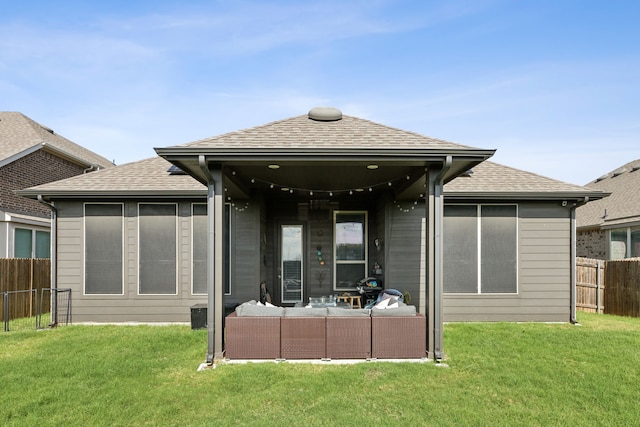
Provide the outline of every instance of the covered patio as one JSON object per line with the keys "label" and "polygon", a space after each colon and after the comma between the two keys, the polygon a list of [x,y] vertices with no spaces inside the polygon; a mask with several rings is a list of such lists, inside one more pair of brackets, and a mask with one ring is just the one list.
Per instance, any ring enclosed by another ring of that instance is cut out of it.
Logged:
{"label": "covered patio", "polygon": [[[256,262],[261,272],[273,284],[277,303],[290,307],[296,298],[304,302],[319,289],[336,294],[354,289],[341,279],[344,270],[354,272],[354,262],[344,268],[337,256],[335,231],[336,215],[362,212],[364,219],[364,253],[378,251],[376,262],[386,266],[379,278],[391,287],[407,286],[414,291],[413,301],[418,312],[426,317],[426,354],[429,359],[440,360],[444,357],[442,334],[443,255],[442,229],[443,225],[443,185],[468,171],[494,154],[495,150],[477,149],[392,128],[343,114],[335,108],[319,107],[304,115],[183,145],[156,149],[159,155],[207,186],[207,317],[208,343],[206,361],[210,363],[224,357],[225,263],[226,245],[241,244],[225,237],[226,223],[225,204],[232,204],[237,210],[250,205],[258,208],[256,222],[265,243]],[[388,234],[396,219],[388,213],[395,209],[419,210],[419,226],[408,231],[420,239],[421,252],[411,267],[413,279],[408,283],[403,272],[394,271],[394,251],[401,254],[402,242],[390,242]],[[300,227],[302,251],[300,264],[305,266],[298,296],[292,300],[284,292],[282,254],[265,244],[273,236],[283,247],[281,231],[287,226]],[[327,236],[307,212],[319,206],[333,213],[331,219],[321,217],[322,224],[333,224]],[[364,277],[368,276],[374,263],[373,257],[364,257],[362,263]],[[318,279],[317,290],[309,284]],[[258,287],[257,282],[240,286]]]}

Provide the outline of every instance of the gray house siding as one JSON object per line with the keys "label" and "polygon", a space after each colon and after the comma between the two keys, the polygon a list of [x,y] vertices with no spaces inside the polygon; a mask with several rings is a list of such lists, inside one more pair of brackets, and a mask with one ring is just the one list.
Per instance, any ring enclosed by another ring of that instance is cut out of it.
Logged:
{"label": "gray house siding", "polygon": [[443,312],[445,321],[568,321],[570,313],[570,227],[569,210],[560,206],[556,203],[534,203],[520,202],[518,206],[518,233],[519,237],[518,260],[518,294],[476,295],[445,293],[443,297]]}
{"label": "gray house siding", "polygon": [[138,202],[129,201],[124,203],[123,234],[123,278],[122,295],[85,294],[84,285],[84,256],[85,250],[83,204],[78,202],[60,202],[56,204],[58,211],[58,288],[71,288],[73,293],[73,322],[185,322],[190,320],[190,305],[206,301],[206,296],[191,295],[191,263],[190,258],[191,246],[190,203],[182,202],[178,204],[177,217],[177,295],[142,295],[138,293]]}
{"label": "gray house siding", "polygon": [[[445,293],[443,297],[443,315],[445,321],[568,321],[570,312],[569,290],[570,282],[570,229],[569,210],[556,203],[522,202],[518,204],[518,292],[513,294],[461,294]],[[425,284],[424,257],[425,221],[424,204],[419,204],[416,208],[408,211],[392,206],[387,210],[390,220],[387,228],[386,247],[389,267],[386,271],[386,287],[409,292],[413,295],[425,295],[418,290]],[[423,296],[420,301],[412,301],[419,307],[424,307],[426,303]]]}
{"label": "gray house siding", "polygon": [[420,202],[414,209],[401,210],[402,205],[396,206],[392,204],[387,205],[385,217],[386,235],[384,246],[386,253],[385,288],[391,288],[410,293],[412,297],[412,304],[419,308],[426,306],[426,294],[419,289],[424,289],[425,283],[425,273],[424,269],[425,261],[425,204]]}
{"label": "gray house siding", "polygon": [[259,299],[260,269],[261,236],[260,229],[260,206],[251,204],[242,210],[231,209],[231,222],[230,226],[232,246],[231,260],[230,294],[225,295],[225,302],[232,304],[240,303],[246,301]]}
{"label": "gray house siding", "polygon": [[[206,294],[192,295],[192,247],[191,202],[178,202],[177,207],[177,295],[141,295],[138,291],[138,201],[126,201],[124,205],[123,232],[123,295],[84,294],[84,231],[83,202],[58,202],[58,287],[73,289],[73,322],[190,322],[190,306],[206,302]],[[249,207],[240,212],[231,208],[231,238],[235,243],[235,250],[231,255],[231,293],[224,298],[229,302],[256,299],[259,281],[259,234],[258,209]],[[244,286],[249,283],[256,286]]]}
{"label": "gray house siding", "polygon": [[[178,202],[177,219],[178,258],[177,295],[140,295],[138,289],[138,201],[126,201],[124,205],[123,232],[123,295],[84,295],[84,233],[83,204],[79,202],[58,202],[58,286],[73,288],[73,322],[189,322],[191,305],[206,302],[206,295],[192,295],[192,249],[191,202]],[[445,321],[567,321],[569,317],[570,228],[569,211],[555,203],[522,202],[518,204],[518,292],[513,294],[443,294],[443,315]],[[415,299],[411,302],[420,308],[426,305],[424,289],[425,283],[425,208],[423,202],[408,209],[393,203],[378,202],[369,206],[369,264],[382,263],[385,287],[410,293]],[[225,302],[232,304],[259,298],[258,284],[264,279],[264,254],[276,254],[276,222],[267,221],[272,230],[265,230],[259,203],[231,210],[231,239],[233,243],[230,264],[230,293],[225,296]],[[305,296],[331,293],[331,220],[326,209],[317,211],[304,209],[302,217],[307,228],[308,286]],[[316,259],[316,245],[321,243],[327,264],[321,269]],[[273,296],[278,294],[277,275],[273,274],[268,284]],[[372,243],[376,236],[383,241],[379,253]],[[300,211],[296,211],[288,220],[301,220]],[[320,280],[322,271],[326,275]]]}

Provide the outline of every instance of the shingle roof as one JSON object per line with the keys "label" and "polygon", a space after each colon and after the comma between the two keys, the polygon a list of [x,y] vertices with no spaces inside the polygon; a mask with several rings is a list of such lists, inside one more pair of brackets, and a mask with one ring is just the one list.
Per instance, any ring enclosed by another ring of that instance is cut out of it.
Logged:
{"label": "shingle roof", "polygon": [[[219,148],[224,150],[243,149],[261,152],[274,147],[281,149],[292,148],[314,148],[339,149],[344,147],[357,149],[376,148],[411,149],[416,148],[422,151],[437,150],[461,150],[474,148],[382,125],[366,120],[348,116],[333,122],[318,122],[309,119],[307,115],[295,117],[192,142],[174,147],[206,151]],[[107,194],[111,195],[152,194],[176,195],[186,192],[190,194],[206,194],[206,188],[189,175],[171,175],[166,172],[171,163],[159,157],[124,165],[78,177],[39,186],[28,190],[32,196],[38,191],[52,195]],[[574,195],[579,198],[591,193],[597,198],[600,193],[583,187],[558,181],[528,172],[486,161],[474,167],[470,177],[459,177],[448,183],[444,189],[446,196],[456,196],[487,197],[491,196],[533,198],[556,198]]]}
{"label": "shingle roof", "polygon": [[366,148],[409,148],[418,147],[422,149],[455,149],[474,148],[443,140],[429,137],[413,132],[398,129],[355,117],[343,115],[341,120],[331,121],[317,121],[309,119],[308,115],[301,115],[255,127],[195,141],[177,147],[210,148],[231,148],[235,147],[250,148]]}
{"label": "shingle roof", "polygon": [[105,158],[55,133],[51,130],[41,125],[19,112],[0,112],[0,163],[21,157],[21,154],[49,146],[70,156],[85,162],[105,168],[113,166],[112,162]]}
{"label": "shingle roof", "polygon": [[577,227],[592,227],[601,226],[605,227],[627,223],[640,222],[640,159],[630,162],[587,184],[586,187],[612,193],[608,198],[591,202],[579,208],[576,213]]}
{"label": "shingle roof", "polygon": [[444,190],[445,196],[466,193],[514,193],[535,193],[539,194],[566,193],[573,193],[582,194],[592,192],[585,187],[563,182],[489,161],[485,161],[473,168],[468,175],[460,176],[445,185]]}
{"label": "shingle roof", "polygon": [[199,195],[206,196],[207,190],[205,186],[190,176],[182,174],[174,175],[169,173],[168,170],[171,164],[163,158],[154,157],[85,174],[54,182],[48,183],[21,191],[20,194],[27,195],[47,194],[54,195],[89,195],[122,196],[134,194],[138,196],[154,196]]}

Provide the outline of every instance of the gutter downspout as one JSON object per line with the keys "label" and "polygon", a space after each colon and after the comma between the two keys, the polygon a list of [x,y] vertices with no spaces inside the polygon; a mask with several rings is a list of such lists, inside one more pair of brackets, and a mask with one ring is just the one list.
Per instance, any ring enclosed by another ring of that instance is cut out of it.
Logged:
{"label": "gutter downspout", "polygon": [[577,297],[576,284],[576,275],[577,277],[576,268],[577,253],[576,244],[577,240],[576,225],[576,209],[589,201],[589,196],[585,196],[584,200],[573,204],[570,209],[570,225],[571,229],[570,238],[570,323],[577,324],[576,309],[576,301]]}
{"label": "gutter downspout", "polygon": [[442,182],[445,174],[450,168],[452,164],[452,155],[447,155],[445,161],[441,170],[435,179],[435,202],[434,207],[435,215],[434,220],[435,236],[434,247],[435,251],[434,268],[435,283],[434,290],[434,356],[436,360],[440,360],[444,359],[443,344],[442,315],[443,272],[443,258],[442,254],[443,244],[442,240],[443,226],[443,208],[444,204],[443,195],[443,186]]}
{"label": "gutter downspout", "polygon": [[208,190],[207,199],[207,230],[208,235],[207,240],[207,318],[207,331],[208,341],[206,358],[206,362],[209,366],[213,364],[215,349],[214,351],[215,339],[214,317],[215,303],[214,282],[215,262],[214,264],[215,250],[215,205],[214,201],[215,193],[215,182],[206,162],[204,155],[199,155],[198,160],[200,167],[207,179],[207,186]]}
{"label": "gutter downspout", "polygon": [[52,290],[51,313],[51,323],[56,324],[58,316],[57,311],[57,296],[54,297],[58,287],[57,284],[57,209],[52,202],[45,201],[42,195],[38,195],[37,198],[38,201],[51,209],[51,219],[50,234],[51,238],[50,245],[50,261],[51,267],[50,276],[50,285]]}

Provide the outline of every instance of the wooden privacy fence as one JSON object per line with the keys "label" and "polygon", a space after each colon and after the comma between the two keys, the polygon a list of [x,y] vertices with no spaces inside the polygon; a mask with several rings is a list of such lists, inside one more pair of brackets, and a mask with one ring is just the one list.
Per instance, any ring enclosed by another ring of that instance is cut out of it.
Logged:
{"label": "wooden privacy fence", "polygon": [[604,260],[578,257],[576,261],[576,309],[579,310],[589,312],[604,313],[605,301],[605,276],[606,264]]}
{"label": "wooden privacy fence", "polygon": [[634,317],[640,317],[640,258],[606,261],[587,258],[577,258],[576,265],[576,310]]}
{"label": "wooden privacy fence", "polygon": [[[40,308],[37,303],[37,299],[34,295],[41,295],[42,289],[50,287],[50,259],[34,259],[22,258],[20,259],[0,259],[0,294],[9,293],[13,296],[13,300],[11,301],[9,317],[15,318],[34,317]],[[0,319],[3,318],[5,309],[4,304],[0,304]]]}
{"label": "wooden privacy fence", "polygon": [[605,282],[607,283],[607,289],[605,293],[605,306],[607,309],[604,313],[623,316],[640,317],[640,258],[621,260],[607,261],[606,266]]}

